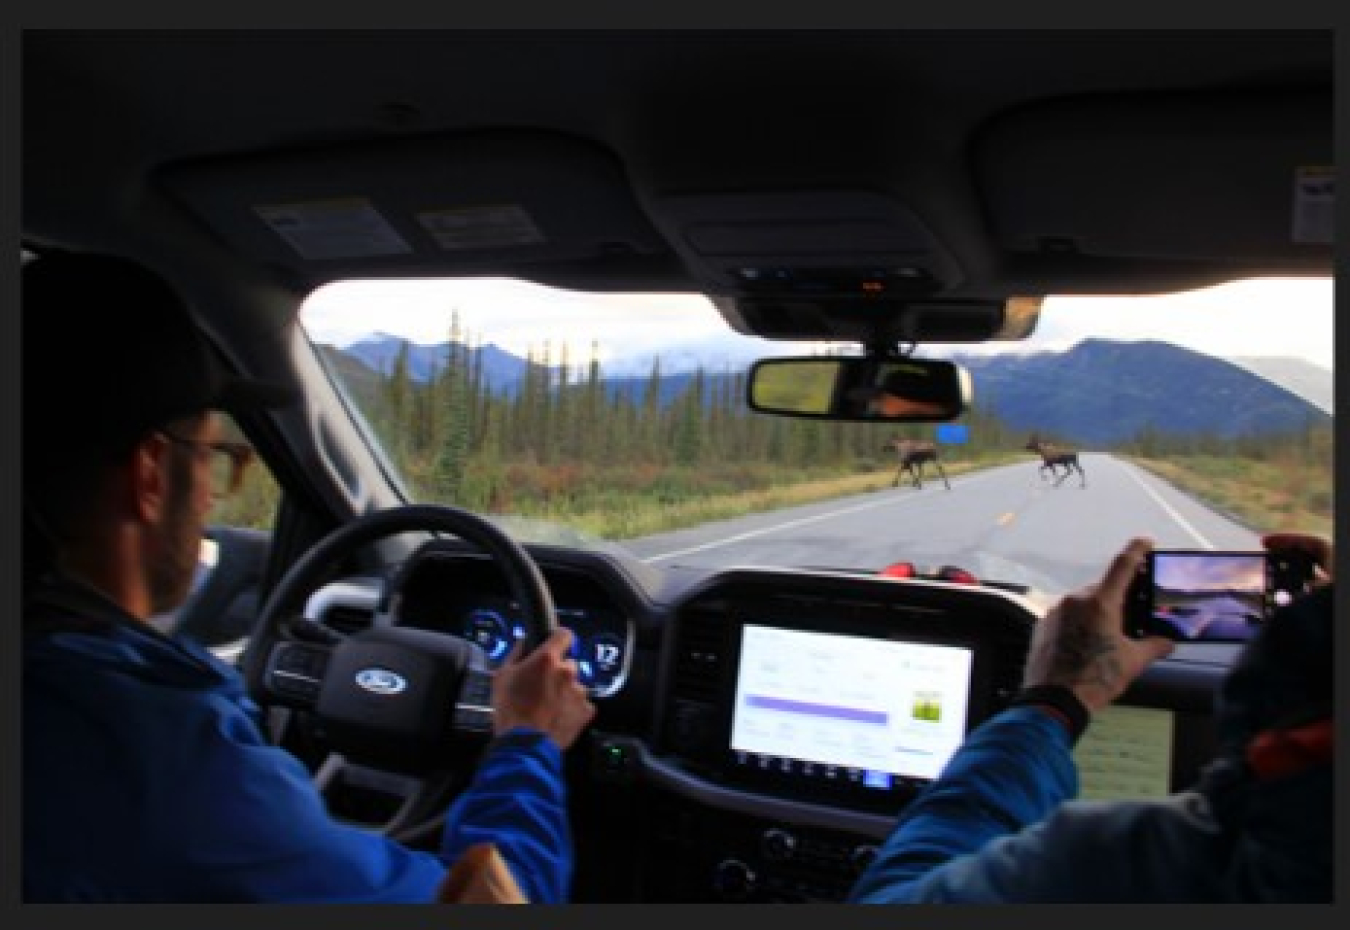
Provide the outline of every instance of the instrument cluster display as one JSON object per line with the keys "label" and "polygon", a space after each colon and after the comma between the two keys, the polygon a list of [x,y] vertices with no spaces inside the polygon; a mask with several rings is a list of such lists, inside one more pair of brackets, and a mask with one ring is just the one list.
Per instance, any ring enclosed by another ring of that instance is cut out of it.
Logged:
{"label": "instrument cluster display", "polygon": [[[480,646],[493,670],[500,667],[525,632],[522,613],[499,568],[487,559],[458,557],[430,548],[411,563],[401,583],[397,623],[465,638]],[[603,697],[616,693],[623,685],[629,670],[636,634],[633,623],[603,583],[588,572],[542,565],[540,570],[548,584],[558,623],[575,634],[571,654],[577,664],[579,678],[592,697]]]}
{"label": "instrument cluster display", "polygon": [[[626,622],[615,612],[606,608],[557,606],[556,611],[559,624],[570,629],[575,634],[570,656],[577,662],[578,678],[593,696],[605,696],[620,688],[627,667],[629,635]],[[524,636],[525,630],[515,618],[516,609],[508,599],[497,597],[486,597],[464,610],[457,633],[481,646],[493,670],[499,668],[517,641]]]}

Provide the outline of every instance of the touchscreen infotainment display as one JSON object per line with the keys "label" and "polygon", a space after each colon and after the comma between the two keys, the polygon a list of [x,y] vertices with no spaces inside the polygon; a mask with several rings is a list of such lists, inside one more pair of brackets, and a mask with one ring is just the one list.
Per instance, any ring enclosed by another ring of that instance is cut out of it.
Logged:
{"label": "touchscreen infotainment display", "polygon": [[822,776],[854,783],[859,787],[885,790],[935,778],[965,737],[971,688],[973,652],[967,648],[747,624],[743,626],[729,747],[741,764],[812,778]]}

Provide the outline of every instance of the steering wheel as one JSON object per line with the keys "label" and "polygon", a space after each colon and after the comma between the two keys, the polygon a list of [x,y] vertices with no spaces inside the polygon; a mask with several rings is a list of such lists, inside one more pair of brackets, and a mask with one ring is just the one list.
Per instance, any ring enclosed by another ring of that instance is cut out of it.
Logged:
{"label": "steering wheel", "polygon": [[336,566],[363,546],[401,532],[450,533],[485,552],[503,573],[519,610],[526,646],[533,649],[558,627],[552,596],[537,565],[523,548],[490,522],[468,511],[441,505],[413,505],[364,514],[322,539],[287,571],[262,608],[240,662],[249,694],[263,707],[280,706],[306,712],[333,752],[315,777],[321,789],[356,770],[395,773],[403,800],[395,816],[377,829],[393,836],[409,829],[424,829],[428,819],[444,814],[447,794],[471,749],[479,748],[492,733],[491,673],[480,645],[438,632],[393,626],[387,619],[400,600],[401,572],[386,582],[372,626],[348,637],[301,616],[304,602]]}

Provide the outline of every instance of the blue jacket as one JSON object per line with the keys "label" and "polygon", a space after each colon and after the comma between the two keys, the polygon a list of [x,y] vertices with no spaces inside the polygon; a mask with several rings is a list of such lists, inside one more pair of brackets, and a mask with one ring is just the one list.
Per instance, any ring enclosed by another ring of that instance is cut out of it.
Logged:
{"label": "blue jacket", "polygon": [[1118,902],[1331,901],[1334,766],[1322,760],[1268,778],[1255,772],[1246,751],[1252,737],[1330,714],[1331,594],[1330,587],[1284,611],[1243,654],[1221,693],[1218,720],[1223,749],[1193,789],[1152,801],[1072,801],[1079,785],[1065,726],[1034,707],[1014,707],[979,726],[932,784],[903,811],[892,834],[850,892],[849,901],[861,903],[974,902]]}
{"label": "blue jacket", "polygon": [[237,672],[191,642],[171,640],[90,589],[68,582],[46,590],[26,603],[22,711],[23,894],[26,901],[431,902],[449,866],[471,845],[488,839],[496,844],[530,901],[553,904],[566,899],[573,867],[560,749],[549,739],[508,741],[490,751],[448,813],[438,853],[413,850],[380,835],[332,819],[303,764],[264,736],[257,706],[249,699]]}

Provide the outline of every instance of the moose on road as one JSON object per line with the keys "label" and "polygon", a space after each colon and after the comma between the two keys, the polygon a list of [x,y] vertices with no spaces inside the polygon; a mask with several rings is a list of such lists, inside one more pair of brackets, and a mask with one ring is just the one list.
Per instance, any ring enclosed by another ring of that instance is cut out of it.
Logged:
{"label": "moose on road", "polygon": [[1047,471],[1051,477],[1058,475],[1054,483],[1057,487],[1073,471],[1077,471],[1080,476],[1080,487],[1086,487],[1085,473],[1082,469],[1077,451],[1061,447],[1041,439],[1038,434],[1033,433],[1024,448],[1040,455],[1042,461],[1038,472],[1043,481],[1047,476]]}
{"label": "moose on road", "polygon": [[924,466],[931,463],[949,491],[950,486],[938,456],[937,444],[932,441],[895,438],[887,443],[886,448],[895,452],[899,460],[892,487],[899,486],[902,474],[909,473],[916,489],[922,489],[922,474]]}

